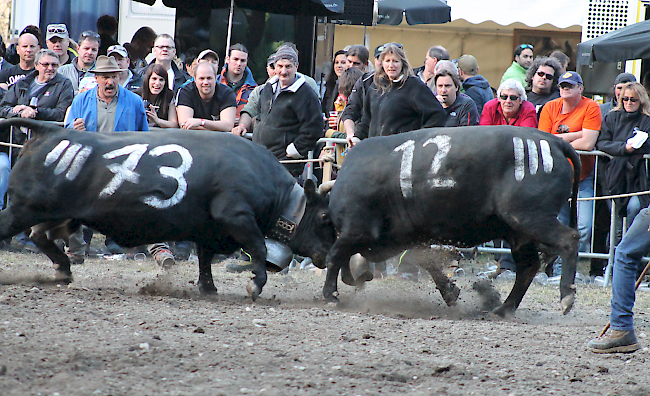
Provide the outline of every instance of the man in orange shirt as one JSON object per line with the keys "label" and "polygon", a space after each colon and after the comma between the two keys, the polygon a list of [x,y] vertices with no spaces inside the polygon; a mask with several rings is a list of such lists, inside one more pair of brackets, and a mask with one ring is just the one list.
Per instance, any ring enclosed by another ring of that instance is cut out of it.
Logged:
{"label": "man in orange shirt", "polygon": [[[590,151],[594,149],[601,126],[601,115],[599,106],[596,102],[583,96],[583,82],[579,74],[570,70],[561,75],[558,81],[560,92],[560,98],[550,101],[544,106],[540,115],[538,129],[555,134],[567,141],[577,150]],[[580,252],[588,251],[593,213],[593,203],[589,201],[578,202],[578,229],[580,233]],[[594,191],[594,156],[581,155],[582,172],[579,188],[579,198],[594,197]],[[568,202],[558,216],[561,222],[565,224],[569,224],[569,207]]]}

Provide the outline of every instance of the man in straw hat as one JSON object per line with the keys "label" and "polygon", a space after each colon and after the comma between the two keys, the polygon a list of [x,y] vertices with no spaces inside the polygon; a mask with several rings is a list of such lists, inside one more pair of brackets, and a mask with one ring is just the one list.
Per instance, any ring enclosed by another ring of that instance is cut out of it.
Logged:
{"label": "man in straw hat", "polygon": [[127,90],[118,83],[118,76],[127,69],[120,68],[114,57],[100,56],[97,60],[95,67],[89,71],[94,73],[97,81],[97,86],[78,95],[73,102],[66,120],[66,127],[84,131],[101,132],[134,131],[149,131],[148,124],[142,100],[138,95]]}

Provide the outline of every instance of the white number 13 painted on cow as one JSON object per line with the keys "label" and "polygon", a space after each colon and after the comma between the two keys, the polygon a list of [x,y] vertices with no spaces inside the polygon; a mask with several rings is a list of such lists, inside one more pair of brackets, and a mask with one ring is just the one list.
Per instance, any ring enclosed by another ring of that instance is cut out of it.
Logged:
{"label": "white number 13 painted on cow", "polygon": [[[451,188],[455,186],[455,181],[450,178],[442,178],[437,175],[441,167],[442,162],[449,152],[451,147],[450,142],[451,137],[448,135],[440,135],[424,141],[423,148],[430,144],[436,145],[438,149],[433,159],[429,173],[430,177],[429,182],[432,187],[437,188]],[[400,168],[400,187],[403,197],[408,199],[412,194],[412,177],[413,159],[415,147],[415,140],[409,140],[392,150],[395,152],[403,151]]]}

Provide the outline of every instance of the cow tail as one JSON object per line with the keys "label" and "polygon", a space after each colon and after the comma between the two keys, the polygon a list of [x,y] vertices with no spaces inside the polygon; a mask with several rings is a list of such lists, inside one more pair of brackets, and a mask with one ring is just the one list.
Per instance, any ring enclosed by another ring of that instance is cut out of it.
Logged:
{"label": "cow tail", "polygon": [[573,166],[573,182],[571,199],[570,210],[570,216],[569,227],[577,229],[577,216],[578,194],[581,172],[581,162],[578,154],[569,142],[562,140],[563,144],[563,151],[565,155],[571,162]]}
{"label": "cow tail", "polygon": [[10,118],[11,119],[0,120],[0,129],[3,129],[11,127],[26,127],[32,131],[32,138],[35,138],[39,136],[45,134],[45,135],[56,132],[66,128],[64,128],[52,122],[47,122],[30,119],[20,117]]}

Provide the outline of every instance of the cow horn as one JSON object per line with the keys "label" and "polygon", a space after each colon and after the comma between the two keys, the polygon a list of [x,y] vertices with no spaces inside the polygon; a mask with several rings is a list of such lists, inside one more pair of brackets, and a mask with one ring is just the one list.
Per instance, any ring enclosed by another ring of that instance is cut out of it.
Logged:
{"label": "cow horn", "polygon": [[325,182],[320,185],[318,190],[320,195],[324,195],[331,191],[331,190],[334,185],[335,181],[336,180],[332,181]]}

